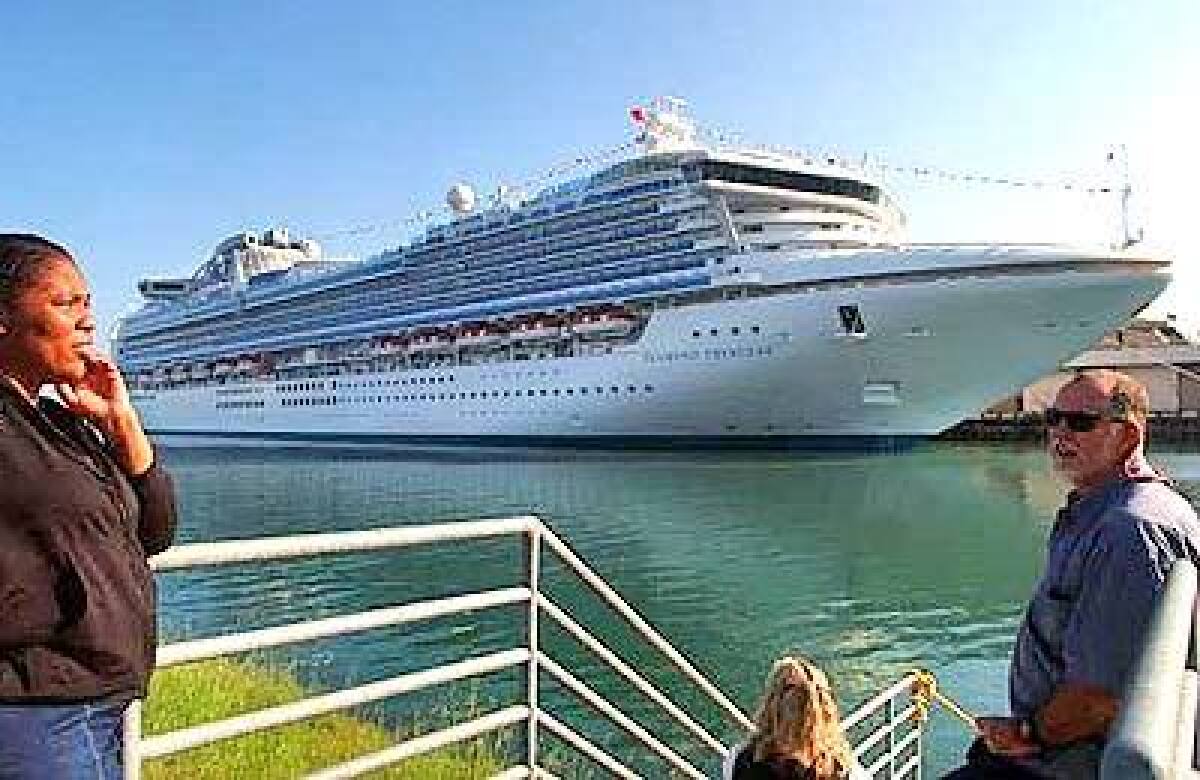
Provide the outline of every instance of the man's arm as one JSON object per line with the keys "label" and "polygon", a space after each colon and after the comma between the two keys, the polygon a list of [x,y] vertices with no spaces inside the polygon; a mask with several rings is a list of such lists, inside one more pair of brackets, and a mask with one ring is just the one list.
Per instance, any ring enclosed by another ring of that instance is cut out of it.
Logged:
{"label": "man's arm", "polygon": [[1047,746],[1105,737],[1117,714],[1119,699],[1144,641],[1145,632],[1173,554],[1161,536],[1164,529],[1123,511],[1101,519],[1092,548],[1085,559],[1079,595],[1063,636],[1064,681],[1030,720],[1034,736]]}

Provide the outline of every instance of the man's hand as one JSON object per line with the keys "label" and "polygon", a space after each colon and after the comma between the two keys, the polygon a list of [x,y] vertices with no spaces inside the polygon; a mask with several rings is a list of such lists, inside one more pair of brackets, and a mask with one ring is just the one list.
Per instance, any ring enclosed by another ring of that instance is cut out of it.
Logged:
{"label": "man's hand", "polygon": [[1010,758],[1026,758],[1037,754],[1040,750],[1039,746],[1026,736],[1021,719],[1009,717],[983,716],[975,719],[975,725],[989,751],[993,754]]}
{"label": "man's hand", "polygon": [[1092,684],[1067,682],[1057,687],[1049,700],[1038,712],[1039,736],[1053,746],[1087,739],[1104,738],[1116,717],[1119,701],[1104,689]]}

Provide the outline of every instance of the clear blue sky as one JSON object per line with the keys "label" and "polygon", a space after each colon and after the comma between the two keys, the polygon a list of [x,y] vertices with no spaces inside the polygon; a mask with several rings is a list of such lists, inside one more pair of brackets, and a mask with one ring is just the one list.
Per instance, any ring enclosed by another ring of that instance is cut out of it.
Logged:
{"label": "clear blue sky", "polygon": [[[389,223],[441,202],[448,185],[461,179],[485,187],[527,177],[576,154],[627,138],[626,107],[658,93],[686,97],[700,122],[740,131],[746,140],[873,155],[886,160],[1017,177],[1098,177],[1111,144],[1129,144],[1146,235],[1176,258],[1178,280],[1158,309],[1178,313],[1193,333],[1200,328],[1200,243],[1192,226],[1200,178],[1200,1],[1128,2],[724,2],[486,3],[325,2],[87,3],[47,1],[8,8],[0,60],[0,229],[38,230],[75,248],[89,274],[104,323],[135,299],[133,285],[141,275],[187,274],[226,234],[283,223],[299,234],[322,236],[356,226]],[[1110,202],[977,186],[934,186],[899,177],[893,183],[909,214],[913,239],[1110,239],[1115,232]],[[399,239],[396,229],[327,245],[331,253],[369,253]]]}

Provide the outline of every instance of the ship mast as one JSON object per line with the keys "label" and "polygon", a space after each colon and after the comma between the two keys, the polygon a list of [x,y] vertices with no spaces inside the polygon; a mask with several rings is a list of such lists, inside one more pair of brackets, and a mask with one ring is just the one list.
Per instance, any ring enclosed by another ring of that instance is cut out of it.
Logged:
{"label": "ship mast", "polygon": [[1132,228],[1129,207],[1132,191],[1127,149],[1125,145],[1121,144],[1116,152],[1109,152],[1108,160],[1119,165],[1122,180],[1121,195],[1121,222],[1122,236],[1119,248],[1126,249],[1141,241],[1144,235],[1143,229],[1139,228],[1135,237]]}

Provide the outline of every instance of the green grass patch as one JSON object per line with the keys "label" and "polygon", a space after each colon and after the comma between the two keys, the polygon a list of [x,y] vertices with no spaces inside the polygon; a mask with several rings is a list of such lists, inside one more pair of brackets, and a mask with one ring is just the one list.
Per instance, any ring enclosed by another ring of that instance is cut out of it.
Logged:
{"label": "green grass patch", "polygon": [[[395,744],[400,737],[377,723],[345,715],[331,714],[205,746],[177,755],[144,763],[144,777],[150,780],[206,780],[295,778]],[[218,659],[159,670],[154,676],[143,714],[143,733],[151,736],[300,700],[308,694],[290,673],[265,666]],[[427,756],[417,757],[368,776],[392,780],[470,780],[487,777],[505,768],[503,745],[498,736],[442,750]]]}

